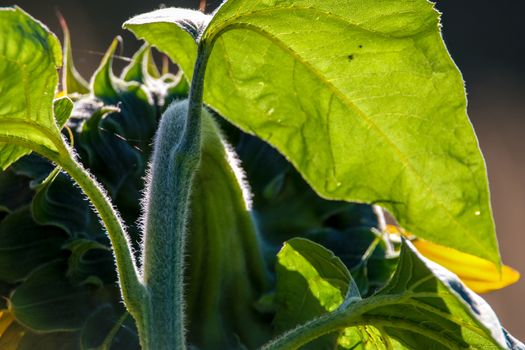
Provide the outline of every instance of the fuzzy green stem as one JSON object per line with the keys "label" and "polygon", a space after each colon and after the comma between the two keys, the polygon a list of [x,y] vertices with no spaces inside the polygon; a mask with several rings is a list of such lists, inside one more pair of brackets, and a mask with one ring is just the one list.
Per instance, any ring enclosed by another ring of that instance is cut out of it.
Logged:
{"label": "fuzzy green stem", "polygon": [[49,137],[59,151],[52,151],[43,146],[20,137],[4,137],[0,134],[0,142],[7,142],[31,149],[55,163],[68,173],[87,196],[101,219],[108,233],[114,255],[122,298],[128,311],[136,321],[139,334],[143,328],[142,306],[144,298],[145,289],[140,277],[131,247],[131,242],[125,230],[125,226],[102,187],[95,179],[75,158],[70,148],[62,138]]}
{"label": "fuzzy green stem", "polygon": [[[205,42],[201,42],[198,47],[197,60],[194,69],[189,95],[188,114],[186,128],[186,132],[190,134],[195,134],[198,129],[200,134],[201,125],[201,116],[203,104],[204,82],[207,62],[211,51],[211,47],[208,47]],[[200,143],[199,145],[199,151],[200,149]]]}
{"label": "fuzzy green stem", "polygon": [[81,164],[76,161],[68,152],[62,152],[55,161],[73,178],[90,200],[102,220],[107,231],[110,239],[115,257],[121,293],[126,307],[131,315],[135,318],[138,328],[141,329],[142,317],[142,303],[145,290],[140,280],[131,247],[130,240],[124,228],[124,225],[119,216],[105,192],[102,188]]}
{"label": "fuzzy green stem", "polygon": [[193,178],[199,165],[201,153],[201,114],[205,68],[208,54],[204,46],[200,45],[188,102],[178,102],[168,108],[162,117],[156,137],[150,171],[150,179],[147,187],[144,236],[143,263],[143,279],[149,294],[146,304],[146,333],[143,340],[145,350],[180,350],[186,348],[184,306],[184,262],[185,240],[189,202]]}
{"label": "fuzzy green stem", "polygon": [[287,350],[296,349],[324,335],[334,332],[343,327],[350,325],[347,314],[336,311],[335,312],[325,315],[308,322],[289,331],[266,344],[260,350]]}
{"label": "fuzzy green stem", "polygon": [[264,345],[260,350],[285,350],[296,349],[324,335],[332,333],[344,328],[367,323],[363,317],[364,313],[381,305],[391,304],[399,301],[399,296],[389,297],[371,298],[352,303],[344,302],[338,309],[333,312],[307,322],[283,334]]}

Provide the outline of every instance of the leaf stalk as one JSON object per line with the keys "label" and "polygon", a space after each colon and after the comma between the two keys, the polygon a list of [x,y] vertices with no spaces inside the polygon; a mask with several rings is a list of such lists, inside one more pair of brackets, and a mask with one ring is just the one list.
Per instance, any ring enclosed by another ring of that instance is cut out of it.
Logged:
{"label": "leaf stalk", "polygon": [[136,321],[139,329],[141,328],[142,321],[142,302],[144,298],[145,290],[140,278],[132,250],[130,240],[125,230],[125,226],[116,210],[100,184],[99,185],[91,174],[68,152],[61,152],[56,161],[75,181],[90,200],[102,220],[107,231],[110,239],[114,254],[122,297],[127,309]]}

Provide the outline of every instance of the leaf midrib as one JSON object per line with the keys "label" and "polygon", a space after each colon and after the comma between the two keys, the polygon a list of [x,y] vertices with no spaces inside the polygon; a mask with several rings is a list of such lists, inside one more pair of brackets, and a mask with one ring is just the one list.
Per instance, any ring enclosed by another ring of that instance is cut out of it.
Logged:
{"label": "leaf midrib", "polygon": [[[34,130],[44,136],[48,139],[55,145],[56,149],[55,151],[59,151],[63,146],[62,140],[51,130],[46,127],[44,127],[37,123],[35,123],[31,120],[26,120],[14,118],[8,118],[0,117],[0,125],[5,124],[9,124],[17,126],[24,126]],[[21,139],[26,140],[31,143],[35,143],[30,138],[4,132],[0,132],[0,138],[3,136],[8,139],[13,139],[17,138]],[[40,145],[44,147],[46,146]]]}

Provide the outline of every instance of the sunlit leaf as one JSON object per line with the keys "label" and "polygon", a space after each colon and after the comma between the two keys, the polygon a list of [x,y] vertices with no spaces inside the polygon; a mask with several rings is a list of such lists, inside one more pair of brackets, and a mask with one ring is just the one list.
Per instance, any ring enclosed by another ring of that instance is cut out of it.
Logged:
{"label": "sunlit leaf", "polygon": [[91,79],[91,89],[95,96],[102,96],[108,99],[112,99],[117,98],[117,94],[118,94],[116,85],[117,79],[114,74],[112,68],[113,57],[120,41],[118,37],[112,41],[101,62],[101,63]]}
{"label": "sunlit leaf", "polygon": [[[332,313],[337,322],[337,327],[327,329],[342,332],[337,343],[347,349],[457,349],[463,348],[484,349],[524,349],[523,345],[504,330],[492,309],[483,299],[469,289],[452,273],[420,255],[410,242],[403,241],[399,263],[395,273],[390,282],[382,289],[371,297],[363,299],[354,298],[344,303]],[[288,270],[298,272],[297,278],[308,282],[313,274],[302,272],[315,267],[314,272],[320,273],[319,264],[313,263],[317,260],[296,252],[295,264]],[[288,281],[278,280],[278,284],[286,285]],[[337,269],[333,269],[331,273],[336,273]]]}
{"label": "sunlit leaf", "polygon": [[66,96],[62,96],[54,100],[53,105],[54,114],[59,128],[61,129],[66,123],[70,116],[74,106],[72,100]]}
{"label": "sunlit leaf", "polygon": [[[263,1],[229,0],[221,6],[198,40],[203,45],[213,45],[205,79],[204,101],[238,126],[270,142],[292,162],[316,191],[327,198],[380,204],[391,212],[402,226],[426,239],[500,263],[489,199],[485,165],[466,112],[466,101],[463,81],[441,38],[438,13],[427,0],[351,1],[277,0]],[[183,16],[191,23],[197,14],[175,9],[163,9],[135,17],[125,23],[125,27],[169,55],[191,78],[197,46],[193,37],[185,32]]]}
{"label": "sunlit leaf", "polygon": [[[277,277],[277,284],[276,299],[277,311],[273,322],[274,330],[278,334],[336,309],[342,304],[350,286],[351,297],[357,300],[361,299],[358,289],[352,282],[350,274],[342,262],[328,250],[317,244],[305,239],[296,238],[286,242],[279,253],[276,267]],[[308,345],[307,349],[326,349],[333,348],[340,334],[336,333],[321,338]]]}
{"label": "sunlit leaf", "polygon": [[509,344],[512,340],[507,335],[490,306],[481,298],[464,286],[456,276],[440,266],[422,257],[409,242],[405,241],[402,248],[400,260],[397,270],[390,283],[368,301],[374,306],[361,315],[362,321],[380,330],[381,338],[385,343],[385,337],[392,337],[409,348],[421,348],[446,349],[469,346],[475,348],[512,348]]}
{"label": "sunlit leaf", "polygon": [[354,281],[358,287],[362,296],[367,296],[375,292],[386,284],[395,270],[398,260],[398,254],[388,241],[377,235],[375,228],[363,227],[349,228],[345,230],[313,230],[304,235],[305,238],[315,241],[331,251],[340,258],[350,271]]}
{"label": "sunlit leaf", "polygon": [[[53,115],[52,103],[58,80],[57,69],[61,64],[61,49],[57,38],[44,26],[16,6],[15,8],[0,8],[0,66],[0,87],[3,102],[0,106],[0,169],[4,169],[19,158],[33,150],[52,158],[56,157],[64,148],[57,124]],[[7,145],[1,143],[13,143]]]}
{"label": "sunlit leaf", "polygon": [[197,56],[197,46],[196,42],[211,19],[211,16],[203,14],[202,12],[185,9],[171,8],[166,8],[139,15],[127,21],[123,27],[130,29],[138,36],[144,38],[149,42],[167,54],[181,67],[186,75],[191,79],[193,73],[192,68]]}

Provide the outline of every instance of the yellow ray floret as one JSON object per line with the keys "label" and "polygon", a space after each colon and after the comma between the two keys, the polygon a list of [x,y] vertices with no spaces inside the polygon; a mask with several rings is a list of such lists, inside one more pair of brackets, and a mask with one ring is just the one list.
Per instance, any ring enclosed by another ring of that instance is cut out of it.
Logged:
{"label": "yellow ray floret", "polygon": [[7,310],[0,310],[0,349],[5,350],[14,350],[18,349],[18,346],[26,332],[24,328],[15,322],[14,318],[11,313]]}
{"label": "yellow ray floret", "polygon": [[[476,293],[485,293],[506,287],[518,281],[520,277],[520,273],[507,265],[503,265],[501,269],[501,274],[493,263],[489,261],[470,254],[464,253],[452,248],[447,247],[417,238],[413,238],[412,243],[422,255],[455,273],[462,281],[466,285]],[[388,225],[387,229],[389,233],[400,233],[396,226]],[[402,233],[406,236],[408,234]]]}

